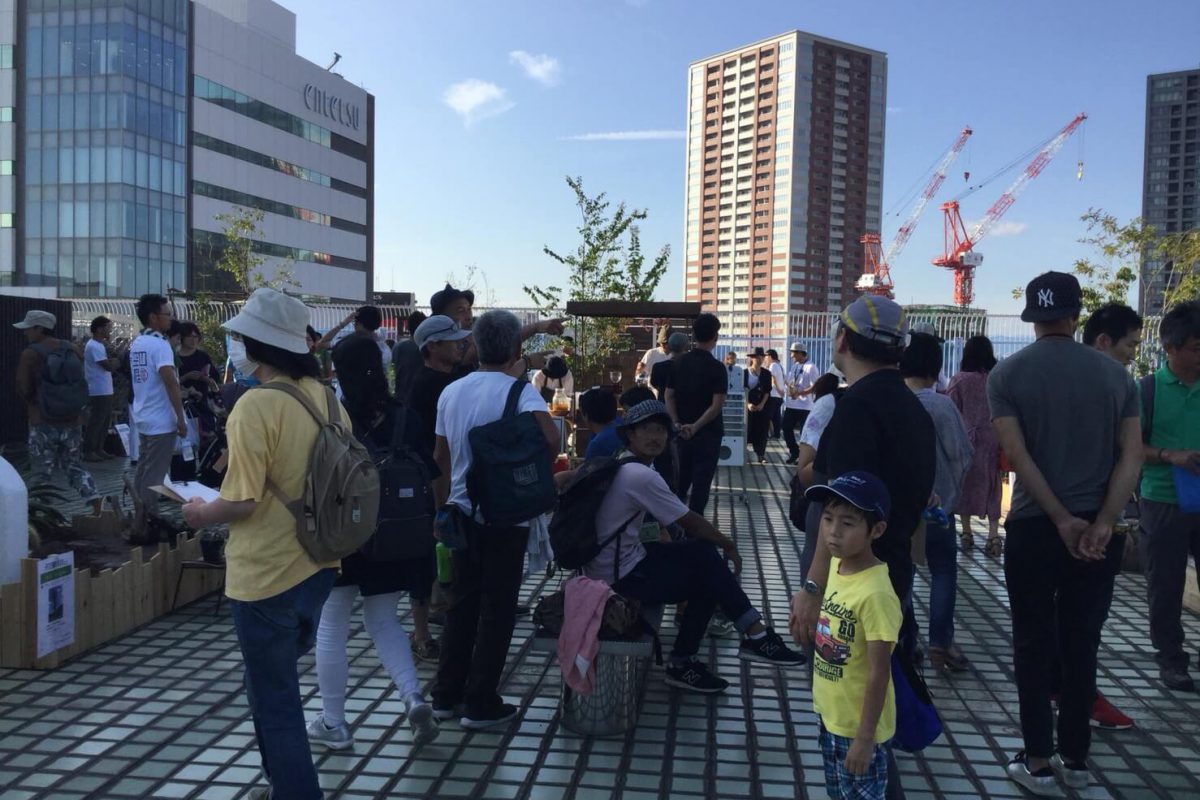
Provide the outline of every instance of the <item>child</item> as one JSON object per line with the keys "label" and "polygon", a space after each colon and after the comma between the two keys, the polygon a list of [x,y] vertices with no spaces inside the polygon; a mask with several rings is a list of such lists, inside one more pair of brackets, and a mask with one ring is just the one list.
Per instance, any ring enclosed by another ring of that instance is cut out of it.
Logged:
{"label": "child", "polygon": [[872,553],[871,542],[884,534],[890,509],[890,495],[881,480],[869,472],[851,471],[824,485],[816,485],[805,492],[808,499],[825,503],[820,530],[833,557],[814,643],[813,697],[820,724],[819,740],[824,758],[827,790],[830,798],[884,799],[887,780],[887,744],[895,730],[895,700],[890,678],[891,653],[898,637],[902,617],[900,603],[892,588],[887,566]]}

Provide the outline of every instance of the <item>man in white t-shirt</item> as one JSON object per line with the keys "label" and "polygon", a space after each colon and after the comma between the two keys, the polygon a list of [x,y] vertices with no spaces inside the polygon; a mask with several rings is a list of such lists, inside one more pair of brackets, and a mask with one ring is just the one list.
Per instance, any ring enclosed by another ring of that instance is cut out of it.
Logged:
{"label": "man in white t-shirt", "polygon": [[783,435],[790,455],[787,464],[795,464],[799,456],[799,446],[796,440],[795,430],[798,426],[802,429],[813,406],[812,389],[820,374],[815,365],[809,363],[807,352],[800,342],[792,343],[790,350],[792,361],[784,381],[785,387],[783,426]]}
{"label": "man in white t-shirt", "polygon": [[671,359],[668,347],[668,342],[671,332],[669,327],[664,326],[659,332],[657,346],[647,350],[637,364],[635,376],[639,378],[644,375],[648,381],[655,365],[660,362]]}
{"label": "man in white t-shirt", "polygon": [[785,394],[785,370],[780,361],[778,353],[775,349],[768,349],[764,365],[770,372],[772,376],[772,384],[770,393],[768,397],[766,410],[770,427],[770,437],[777,440],[781,437],[782,429],[782,411]]}
{"label": "man in white t-shirt", "polygon": [[[483,729],[505,724],[516,717],[517,708],[504,702],[497,691],[514,630],[524,555],[529,535],[528,524],[503,528],[470,521],[472,502],[466,485],[473,458],[469,434],[472,429],[501,419],[514,379],[509,373],[518,360],[522,327],[515,314],[493,309],[475,321],[472,332],[480,363],[479,369],[449,384],[438,398],[434,458],[442,475],[433,484],[439,508],[451,505],[466,529],[467,548],[454,551],[453,576],[442,639],[440,660],[433,693],[435,717],[444,720],[452,718],[461,704],[461,725],[468,729]],[[526,384],[518,400],[516,413],[532,412],[546,439],[546,458],[551,461],[559,453],[559,435],[542,398],[531,385]]]}
{"label": "man in white t-shirt", "polygon": [[[704,516],[691,510],[673,494],[661,475],[650,466],[666,447],[674,426],[665,404],[649,399],[628,409],[617,431],[637,461],[621,465],[602,503],[596,519],[597,537],[602,541],[621,528],[621,533],[582,570],[587,577],[611,583],[617,593],[651,604],[687,602],[666,671],[666,684],[692,692],[711,695],[723,691],[729,683],[713,674],[695,657],[715,609],[719,606],[744,637],[739,649],[739,658],[782,667],[803,665],[804,657],[788,648],[777,634],[763,625],[762,617],[739,586],[735,574],[741,570],[741,558],[734,542],[714,528]],[[677,523],[686,535],[681,541],[664,541],[663,529]],[[732,573],[725,563],[726,559],[735,566]]]}
{"label": "man in white t-shirt", "polygon": [[84,369],[89,395],[88,419],[83,438],[83,460],[91,462],[106,460],[112,456],[104,452],[104,443],[111,421],[114,401],[113,378],[112,374],[120,365],[119,357],[108,355],[107,345],[111,336],[112,322],[107,317],[99,316],[90,323],[91,338],[84,348]]}
{"label": "man in white t-shirt", "polygon": [[148,531],[145,518],[156,508],[157,495],[151,488],[162,483],[169,470],[177,438],[186,436],[187,428],[173,350],[165,335],[171,326],[173,314],[170,302],[162,295],[148,294],[139,298],[136,310],[144,331],[132,343],[129,354],[133,402],[132,406],[139,437],[137,466],[134,483],[137,515],[130,543],[147,543]]}

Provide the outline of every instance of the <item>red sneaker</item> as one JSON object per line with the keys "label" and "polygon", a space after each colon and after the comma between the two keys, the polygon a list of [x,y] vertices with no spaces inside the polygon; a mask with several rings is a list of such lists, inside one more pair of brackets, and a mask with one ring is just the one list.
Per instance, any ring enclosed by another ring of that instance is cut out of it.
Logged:
{"label": "red sneaker", "polygon": [[1091,713],[1090,724],[1094,727],[1109,730],[1125,730],[1133,728],[1135,724],[1133,720],[1115,708],[1110,702],[1097,692]]}

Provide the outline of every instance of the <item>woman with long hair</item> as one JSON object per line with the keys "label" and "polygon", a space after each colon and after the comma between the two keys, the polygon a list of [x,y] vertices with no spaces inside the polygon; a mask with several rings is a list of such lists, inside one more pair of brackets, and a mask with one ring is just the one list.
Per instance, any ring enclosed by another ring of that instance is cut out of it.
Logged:
{"label": "woman with long hair", "polygon": [[960,545],[964,552],[972,549],[974,544],[971,517],[986,517],[990,526],[985,551],[991,557],[999,557],[1003,551],[1003,542],[999,534],[1001,495],[1000,449],[998,438],[992,425],[987,396],[987,376],[997,363],[991,341],[985,335],[970,337],[965,343],[959,371],[950,382],[947,392],[961,413],[974,451],[971,465],[955,510],[961,517]]}
{"label": "woman with long hair", "polygon": [[[427,557],[386,563],[373,561],[360,552],[342,559],[342,571],[324,606],[316,639],[316,663],[323,713],[309,725],[309,740],[335,750],[351,748],[354,741],[345,717],[345,701],[348,672],[347,645],[354,601],[361,593],[364,622],[381,661],[406,705],[408,719],[416,744],[429,743],[439,734],[429,705],[422,694],[409,637],[397,617],[397,606],[405,590],[427,598],[435,579],[432,533]],[[398,417],[407,409],[392,402],[377,342],[364,336],[347,340],[338,351],[337,371],[346,409],[356,436],[374,452],[385,452],[390,448]],[[419,452],[419,425],[406,425],[405,438]]]}

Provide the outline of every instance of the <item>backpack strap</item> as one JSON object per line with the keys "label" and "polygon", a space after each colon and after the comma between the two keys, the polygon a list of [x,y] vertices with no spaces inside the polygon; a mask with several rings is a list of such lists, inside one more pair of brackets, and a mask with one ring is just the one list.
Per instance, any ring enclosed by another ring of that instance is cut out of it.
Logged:
{"label": "backpack strap", "polygon": [[516,379],[510,389],[508,393],[502,419],[510,419],[516,416],[517,404],[527,382],[522,379]]}
{"label": "backpack strap", "polygon": [[1156,375],[1152,373],[1141,378],[1139,382],[1139,386],[1142,411],[1142,436],[1144,444],[1149,444],[1152,433],[1156,387]]}
{"label": "backpack strap", "polygon": [[[331,389],[326,386],[328,417],[323,419],[313,401],[299,388],[290,384],[271,381],[260,385],[259,389],[273,389],[281,391],[297,400],[317,423],[319,428],[329,423],[341,425],[341,418],[336,397]],[[268,474],[265,485],[268,491],[298,519],[303,512],[302,505],[303,495],[298,499],[289,499],[275,481]]]}

